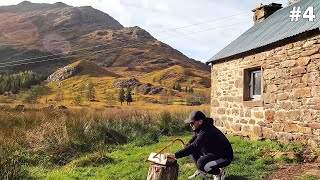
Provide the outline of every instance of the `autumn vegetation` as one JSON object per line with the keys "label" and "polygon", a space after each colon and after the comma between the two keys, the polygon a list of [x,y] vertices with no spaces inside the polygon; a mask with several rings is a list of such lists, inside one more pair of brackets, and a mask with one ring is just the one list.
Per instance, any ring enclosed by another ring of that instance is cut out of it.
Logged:
{"label": "autumn vegetation", "polygon": [[37,166],[64,165],[85,153],[95,152],[102,148],[122,144],[131,143],[141,146],[156,143],[161,135],[176,135],[187,129],[182,121],[186,118],[190,112],[196,108],[208,113],[208,106],[195,107],[161,106],[139,108],[131,107],[124,108],[80,109],[57,110],[43,109],[33,109],[25,111],[17,110],[5,106],[1,106],[0,115],[0,170],[1,174],[0,179],[18,179],[26,176],[23,166]]}

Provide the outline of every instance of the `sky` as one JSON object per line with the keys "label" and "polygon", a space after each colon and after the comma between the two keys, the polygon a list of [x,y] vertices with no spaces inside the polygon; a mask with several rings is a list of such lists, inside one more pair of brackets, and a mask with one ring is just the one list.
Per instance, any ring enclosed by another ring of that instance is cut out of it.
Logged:
{"label": "sky", "polygon": [[[72,6],[91,6],[110,15],[125,27],[129,27],[138,26],[144,29],[157,39],[165,43],[178,50],[190,58],[205,62],[234,40],[251,27],[253,26],[253,14],[252,10],[257,4],[281,3],[283,7],[287,6],[287,0],[195,0],[75,0],[28,0],[34,3],[54,3],[59,1]],[[0,5],[14,5],[23,1],[21,0],[1,0]]]}

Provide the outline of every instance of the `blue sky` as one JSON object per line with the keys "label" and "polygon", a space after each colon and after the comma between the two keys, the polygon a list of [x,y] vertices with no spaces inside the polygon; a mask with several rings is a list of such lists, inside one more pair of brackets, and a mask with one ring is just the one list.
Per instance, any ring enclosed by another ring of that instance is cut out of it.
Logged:
{"label": "blue sky", "polygon": [[[258,1],[254,0],[196,0],[107,0],[59,0],[71,6],[91,6],[104,12],[113,17],[126,27],[138,26],[146,30],[159,40],[178,50],[187,56],[191,58],[205,62],[211,57],[239,36],[248,29],[253,26],[253,13],[251,10],[258,4],[268,4],[272,2],[283,4],[284,7],[287,6],[287,0],[262,0]],[[12,5],[20,3],[22,0],[12,0],[8,1],[1,1],[0,5]],[[39,3],[54,3],[60,1],[54,0],[29,0],[30,2]]]}

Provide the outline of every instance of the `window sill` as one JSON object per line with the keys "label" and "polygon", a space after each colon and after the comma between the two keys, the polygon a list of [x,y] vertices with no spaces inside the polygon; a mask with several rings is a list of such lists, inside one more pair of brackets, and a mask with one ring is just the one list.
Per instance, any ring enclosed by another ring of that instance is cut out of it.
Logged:
{"label": "window sill", "polygon": [[263,105],[263,100],[259,99],[260,100],[253,100],[255,99],[251,100],[243,101],[244,108],[245,107],[262,107]]}

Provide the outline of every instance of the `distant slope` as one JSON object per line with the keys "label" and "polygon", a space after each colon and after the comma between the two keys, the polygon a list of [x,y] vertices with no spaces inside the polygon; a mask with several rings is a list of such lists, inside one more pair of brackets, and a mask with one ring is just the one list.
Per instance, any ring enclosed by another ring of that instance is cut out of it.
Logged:
{"label": "distant slope", "polygon": [[183,102],[188,93],[173,90],[173,85],[178,83],[183,87],[193,87],[197,91],[209,92],[210,82],[210,67],[201,62],[189,58],[179,51],[156,39],[150,33],[139,27],[124,27],[116,20],[107,14],[88,6],[84,7],[72,7],[63,3],[43,4],[32,3],[25,1],[17,5],[0,7],[0,54],[0,71],[17,71],[30,70],[46,74],[50,91],[49,99],[54,100],[63,95],[63,103],[72,104],[79,95],[85,100],[84,90],[90,82],[94,85],[96,96],[95,100],[99,101],[103,105],[107,102],[106,97],[110,95],[118,96],[119,87],[114,85],[123,82],[129,82],[134,79],[138,84],[133,93],[133,98],[143,101],[157,102],[164,97],[163,93],[172,91],[173,99]]}
{"label": "distant slope", "polygon": [[210,68],[203,63],[191,59],[180,52],[165,44],[155,39],[146,31],[136,26],[137,27],[124,28],[120,30],[101,30],[82,36],[80,46],[79,48],[99,46],[90,51],[87,52],[91,60],[104,67],[127,67],[128,70],[146,72],[151,72],[155,70],[161,70],[176,65],[188,68],[192,68],[209,72]]}
{"label": "distant slope", "polygon": [[209,88],[211,82],[209,78],[200,76],[181,66],[177,65],[165,69],[157,72],[149,73],[146,78],[144,78],[145,81],[149,81],[156,82],[163,84],[168,87],[173,87],[173,85],[178,84],[191,87],[204,88]]}
{"label": "distant slope", "polygon": [[60,81],[67,79],[74,76],[80,76],[85,75],[91,77],[117,77],[115,78],[121,77],[121,76],[107,70],[90,61],[78,61],[76,62],[71,64],[64,67],[60,68],[52,74],[47,78],[47,82],[51,82]]}
{"label": "distant slope", "polygon": [[108,71],[100,66],[99,66],[93,62],[87,61],[81,60],[83,61],[78,61],[70,65],[78,69],[79,69],[79,71],[78,75],[88,75],[92,77],[113,77],[117,78],[121,77],[121,76],[112,72]]}
{"label": "distant slope", "polygon": [[[138,27],[131,27],[125,28],[116,20],[107,14],[88,6],[82,7],[74,7],[61,3],[48,4],[46,3],[39,4],[25,1],[16,5],[0,7],[0,17],[2,20],[0,23],[0,49],[5,48],[10,49],[12,53],[17,53],[23,56],[13,56],[1,55],[1,62],[7,62],[36,57],[43,56],[43,54],[55,54],[63,58],[50,61],[45,61],[44,63],[27,66],[27,68],[24,63],[19,69],[31,69],[50,74],[55,70],[77,60],[88,60],[93,61],[103,67],[126,67],[128,71],[135,71],[148,73],[157,70],[162,70],[174,65],[179,65],[186,68],[191,68],[205,71],[209,73],[210,68],[206,66],[202,63],[189,58],[178,51],[156,39],[146,31]],[[27,52],[32,51],[32,55],[27,55],[19,52]],[[46,57],[40,59],[52,59],[52,57]],[[39,59],[33,59],[29,61],[39,61]]]}
{"label": "distant slope", "polygon": [[[190,96],[190,92],[184,91],[192,87],[197,93],[208,94],[210,85],[210,79],[204,76],[198,75],[204,72],[200,71],[197,71],[177,65],[175,65],[166,69],[152,72],[143,75],[131,76],[123,76],[123,72],[118,71],[121,75],[108,70],[115,68],[108,68],[106,69],[90,61],[78,61],[59,69],[48,77],[47,81],[49,82],[47,86],[50,88],[50,94],[45,98],[49,98],[51,102],[58,102],[69,106],[75,104],[75,101],[81,101],[81,105],[91,106],[90,102],[95,102],[94,106],[100,107],[113,102],[112,104],[117,104],[117,100],[119,93],[120,87],[129,88],[132,90],[132,95],[135,103],[152,103],[167,102],[166,97],[178,103],[185,103],[186,97]],[[94,100],[88,101],[87,96],[89,84],[93,85]],[[179,84],[182,91],[178,91],[175,87]]]}
{"label": "distant slope", "polygon": [[[30,26],[34,25],[37,29],[40,36],[46,34],[49,32],[64,32],[68,36],[78,34],[85,34],[92,31],[100,29],[111,29],[116,30],[124,28],[120,23],[113,18],[107,14],[93,8],[89,6],[79,7],[72,7],[60,2],[52,4],[43,3],[39,4],[25,1],[17,5],[7,6],[0,6],[0,12],[3,19],[1,23],[3,27],[3,25],[7,25],[7,29],[8,28],[23,24],[27,24]],[[26,20],[23,22],[18,20]]]}

